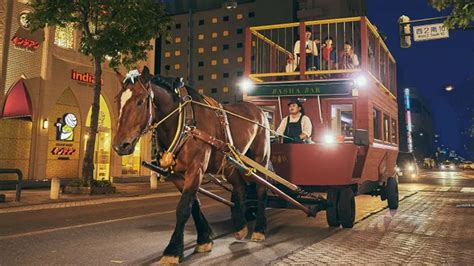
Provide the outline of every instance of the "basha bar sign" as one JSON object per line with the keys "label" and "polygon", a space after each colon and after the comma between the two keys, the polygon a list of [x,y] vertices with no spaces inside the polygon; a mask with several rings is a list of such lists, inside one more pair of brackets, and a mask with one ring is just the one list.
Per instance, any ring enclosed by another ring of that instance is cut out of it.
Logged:
{"label": "basha bar sign", "polygon": [[300,82],[296,83],[264,84],[255,84],[255,88],[248,92],[248,96],[259,96],[263,97],[282,96],[315,95],[346,95],[350,93],[353,83],[344,81],[342,82]]}

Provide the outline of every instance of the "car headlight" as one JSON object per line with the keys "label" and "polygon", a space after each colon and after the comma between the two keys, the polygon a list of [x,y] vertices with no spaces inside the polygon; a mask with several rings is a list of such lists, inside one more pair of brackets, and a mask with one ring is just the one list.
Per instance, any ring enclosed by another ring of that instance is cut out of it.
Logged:
{"label": "car headlight", "polygon": [[394,169],[398,172],[400,172],[402,170],[398,167],[397,167]]}
{"label": "car headlight", "polygon": [[408,168],[409,171],[414,171],[414,169],[415,169],[413,165],[409,165]]}
{"label": "car headlight", "polygon": [[453,165],[451,165],[450,168],[453,169],[456,167]]}
{"label": "car headlight", "polygon": [[441,169],[445,169],[445,166],[443,165],[442,164]]}

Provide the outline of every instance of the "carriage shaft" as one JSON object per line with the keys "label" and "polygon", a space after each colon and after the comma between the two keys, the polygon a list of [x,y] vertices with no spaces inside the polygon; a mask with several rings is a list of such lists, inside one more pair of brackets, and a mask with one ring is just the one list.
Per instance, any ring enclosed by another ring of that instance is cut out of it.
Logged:
{"label": "carriage shaft", "polygon": [[304,212],[309,216],[314,217],[317,212],[305,206],[288,195],[255,173],[248,168],[247,166],[243,165],[233,158],[229,156],[226,156],[226,159],[240,170],[249,173],[248,177],[249,177],[255,182],[267,188],[277,195],[281,198],[293,205]]}

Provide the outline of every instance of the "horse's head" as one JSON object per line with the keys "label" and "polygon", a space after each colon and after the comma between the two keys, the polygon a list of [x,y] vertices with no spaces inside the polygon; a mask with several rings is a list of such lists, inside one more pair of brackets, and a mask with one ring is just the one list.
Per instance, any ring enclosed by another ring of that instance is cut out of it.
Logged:
{"label": "horse's head", "polygon": [[116,105],[118,109],[119,115],[116,133],[113,142],[113,148],[119,156],[132,154],[136,144],[141,136],[145,133],[152,122],[153,114],[153,92],[150,83],[152,77],[147,67],[144,67],[142,74],[135,70],[128,73],[125,77],[117,72],[117,77],[122,85],[121,89],[116,97]]}

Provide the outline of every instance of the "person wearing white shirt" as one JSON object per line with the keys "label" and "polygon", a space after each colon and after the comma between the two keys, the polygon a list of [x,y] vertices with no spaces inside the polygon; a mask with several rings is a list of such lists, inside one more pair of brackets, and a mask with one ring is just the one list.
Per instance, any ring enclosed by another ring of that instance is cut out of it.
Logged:
{"label": "person wearing white shirt", "polygon": [[[312,33],[310,28],[306,28],[305,37],[305,46],[306,70],[314,70],[319,69],[319,60],[318,56],[319,54],[317,46],[320,42],[319,40],[311,40],[311,37]],[[300,40],[295,41],[294,50],[294,58],[296,59],[296,63],[299,64],[299,62],[301,47]]]}
{"label": "person wearing white shirt", "polygon": [[283,118],[278,128],[277,129],[277,133],[287,137],[283,137],[283,143],[304,143],[310,140],[310,137],[312,133],[312,125],[310,119],[304,113],[302,103],[295,99],[290,101],[288,105],[289,109],[289,116]]}

